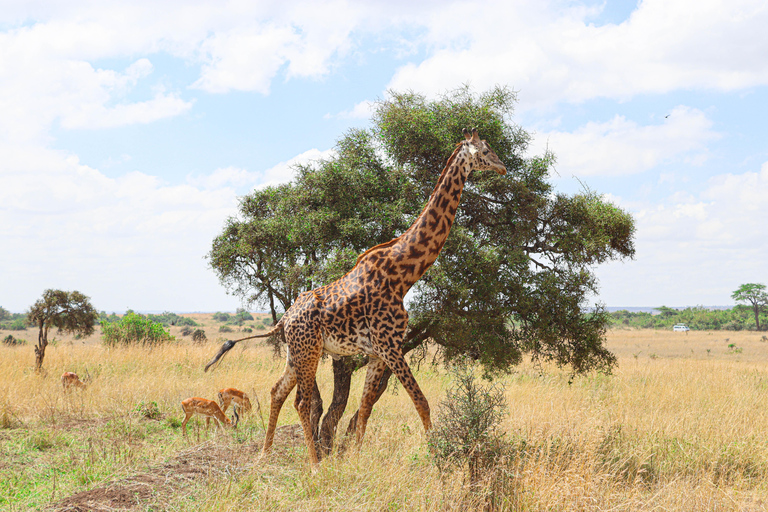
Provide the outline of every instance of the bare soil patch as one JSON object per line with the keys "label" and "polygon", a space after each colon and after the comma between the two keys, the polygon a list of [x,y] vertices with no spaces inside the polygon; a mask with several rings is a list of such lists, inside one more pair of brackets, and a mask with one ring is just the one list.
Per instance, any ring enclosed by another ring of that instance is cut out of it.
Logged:
{"label": "bare soil patch", "polygon": [[[87,491],[81,492],[60,500],[48,506],[45,510],[62,512],[133,510],[155,504],[161,504],[173,495],[186,488],[212,477],[219,477],[243,472],[251,468],[257,460],[262,444],[258,441],[244,445],[211,440],[183,451],[168,461],[155,467],[144,473],[134,475]],[[273,451],[278,453],[283,450],[303,445],[303,432],[299,424],[280,427],[276,430]]]}

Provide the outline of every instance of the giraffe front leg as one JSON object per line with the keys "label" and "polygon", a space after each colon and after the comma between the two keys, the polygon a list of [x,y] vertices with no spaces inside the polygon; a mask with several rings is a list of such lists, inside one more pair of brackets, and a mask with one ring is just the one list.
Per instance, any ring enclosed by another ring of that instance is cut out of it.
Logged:
{"label": "giraffe front leg", "polygon": [[372,410],[374,404],[376,400],[378,383],[385,370],[386,364],[381,358],[371,357],[368,365],[361,402],[359,407],[356,428],[356,443],[359,448],[361,444],[366,430],[367,422]]}
{"label": "giraffe front leg", "polygon": [[[430,408],[427,400],[420,388],[404,358],[399,347],[382,350],[380,356],[391,370],[397,377],[410,396],[419,415],[422,421],[425,431],[429,431],[432,427],[430,413]],[[386,343],[381,346],[388,346]]]}
{"label": "giraffe front leg", "polygon": [[265,435],[264,444],[262,450],[262,456],[265,456],[271,448],[280,411],[286,399],[295,386],[297,381],[295,373],[290,364],[286,364],[285,370],[281,377],[271,390],[271,403],[269,421],[267,431]]}

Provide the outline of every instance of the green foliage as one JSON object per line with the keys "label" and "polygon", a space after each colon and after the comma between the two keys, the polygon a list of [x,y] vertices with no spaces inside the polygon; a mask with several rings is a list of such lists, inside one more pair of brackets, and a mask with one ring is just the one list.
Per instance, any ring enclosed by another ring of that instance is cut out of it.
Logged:
{"label": "green foliage", "polygon": [[196,329],[192,334],[192,338],[193,342],[198,343],[203,343],[207,341],[207,338],[204,330],[202,329]]}
{"label": "green foliage", "polygon": [[230,326],[226,325],[223,325],[219,327],[219,332],[225,333],[229,333],[233,332],[233,330]]}
{"label": "green foliage", "polygon": [[731,296],[737,303],[748,303],[753,311],[757,330],[761,330],[760,319],[760,313],[768,311],[768,292],[766,292],[766,285],[755,283],[747,283],[740,286]]}
{"label": "green foliage", "polygon": [[110,323],[118,322],[120,321],[120,317],[114,312],[112,312],[109,316],[105,311],[101,311],[103,312],[100,312],[98,321],[100,325],[103,322],[112,322]]}
{"label": "green foliage", "polygon": [[400,235],[421,212],[457,142],[463,139],[462,128],[476,127],[507,167],[507,176],[475,172],[469,177],[450,236],[436,262],[416,285],[409,308],[410,322],[405,342],[407,350],[429,339],[442,347],[441,354],[448,360],[465,355],[480,361],[489,372],[505,372],[520,361],[524,353],[584,372],[594,369],[610,371],[616,360],[602,345],[609,315],[600,307],[586,316],[587,297],[598,292],[593,265],[634,255],[634,222],[631,216],[589,189],[573,196],[555,193],[549,181],[554,158],[550,153],[532,158],[525,157],[530,135],[510,121],[516,97],[509,89],[498,87],[479,95],[464,87],[433,101],[419,94],[394,92],[376,104],[370,130],[349,130],[337,143],[335,157],[296,167],[293,183],[259,190],[241,199],[238,216],[228,219],[221,234],[214,241],[207,259],[224,286],[247,303],[268,305],[272,313],[289,308],[299,293],[331,282],[352,269],[360,252]]}
{"label": "green foliage", "polygon": [[37,371],[41,371],[44,359],[45,349],[48,344],[48,333],[51,328],[56,328],[58,333],[67,333],[75,335],[90,336],[95,330],[94,325],[99,316],[97,310],[91,305],[88,297],[77,291],[71,292],[49,289],[44,291],[43,297],[32,305],[26,315],[27,324],[39,328],[38,341],[35,347],[35,367]]}
{"label": "green foliage", "polygon": [[12,319],[2,324],[0,324],[0,328],[7,330],[20,331],[27,330],[28,323],[25,315],[19,314],[14,314]]}
{"label": "green foliage", "polygon": [[0,306],[0,322],[4,322],[11,319],[12,315],[9,311],[4,308]]}
{"label": "green foliage", "polygon": [[162,418],[162,414],[159,409],[157,402],[153,401],[148,402],[140,401],[134,409],[134,412],[147,419],[158,420]]}
{"label": "green foliage", "polygon": [[174,338],[164,329],[162,324],[153,321],[144,316],[129,310],[121,319],[120,321],[115,323],[107,322],[101,322],[103,344],[107,346],[112,347],[122,345],[128,345],[139,344],[151,346],[161,344]]}
{"label": "green foliage", "polygon": [[213,319],[220,322],[226,322],[230,320],[230,315],[227,313],[218,312],[213,315]]}
{"label": "green foliage", "polygon": [[452,387],[447,390],[445,398],[440,404],[434,428],[429,432],[429,443],[432,459],[441,472],[450,472],[456,469],[466,470],[471,484],[476,485],[484,471],[492,467],[503,451],[503,434],[500,428],[502,420],[506,414],[506,403],[503,386],[499,385],[482,386],[478,384],[473,370],[468,365],[457,365],[454,371],[454,381]]}
{"label": "green foliage", "polygon": [[11,335],[7,335],[3,340],[3,344],[10,346],[14,346],[25,345],[27,344],[27,341],[23,339],[15,338]]}
{"label": "green foliage", "polygon": [[165,312],[159,315],[148,314],[148,317],[151,321],[159,323],[165,327],[172,326],[190,326],[194,327],[198,325],[192,318],[184,317],[172,312]]}
{"label": "green foliage", "polygon": [[[678,309],[662,306],[656,309],[661,313],[655,314],[648,312],[631,312],[624,310],[609,313],[611,324],[615,326],[623,326],[635,328],[664,329],[671,329],[676,324],[683,323],[692,330],[731,330],[736,331],[756,329],[756,323],[750,307],[740,306],[730,309],[708,309],[701,306]],[[760,313],[761,327],[768,324],[768,313]]]}

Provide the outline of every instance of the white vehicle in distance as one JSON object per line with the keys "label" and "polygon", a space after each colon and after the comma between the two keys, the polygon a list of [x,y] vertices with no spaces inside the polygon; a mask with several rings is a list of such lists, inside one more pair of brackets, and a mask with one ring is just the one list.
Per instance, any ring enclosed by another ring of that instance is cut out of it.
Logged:
{"label": "white vehicle in distance", "polygon": [[685,324],[677,324],[673,326],[673,331],[676,332],[686,332],[690,330]]}

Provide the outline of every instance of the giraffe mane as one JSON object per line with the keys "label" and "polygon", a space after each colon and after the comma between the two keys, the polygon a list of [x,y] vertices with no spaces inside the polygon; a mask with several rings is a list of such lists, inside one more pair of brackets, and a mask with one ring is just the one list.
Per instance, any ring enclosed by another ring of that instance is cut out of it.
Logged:
{"label": "giraffe mane", "polygon": [[[454,150],[445,165],[430,196],[430,200],[431,200],[448,169],[449,169],[463,144],[463,141],[456,143]],[[389,241],[373,246],[358,256],[355,265],[352,270],[358,265],[363,258],[371,252],[378,249],[393,246],[400,238],[400,236]],[[423,215],[424,211],[423,209],[418,218],[417,219]],[[430,203],[428,199],[427,204]]]}

